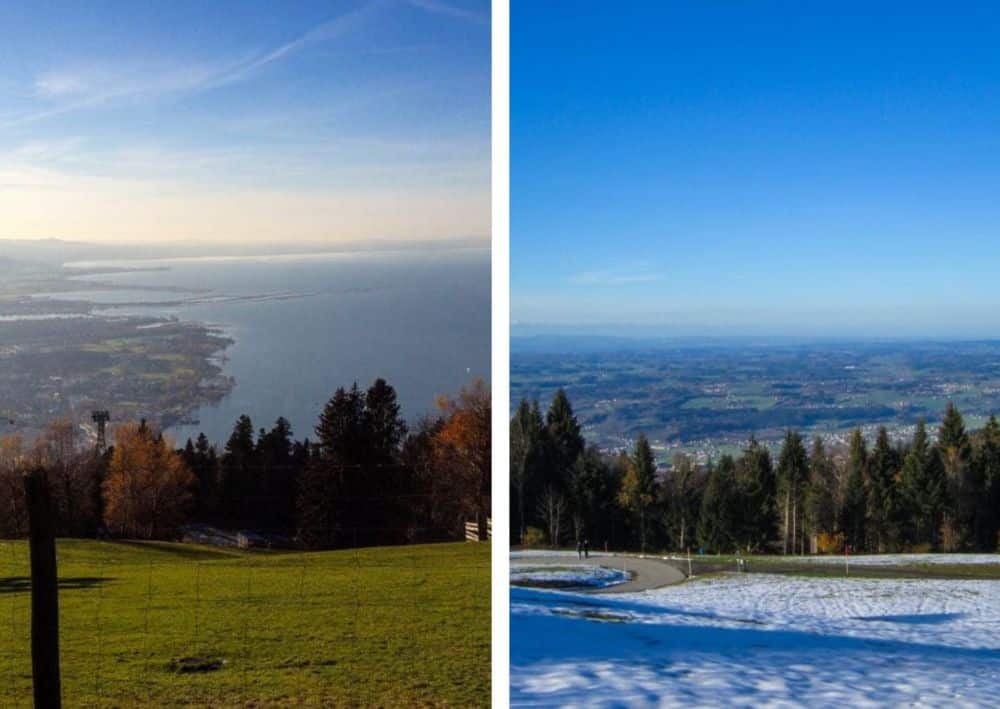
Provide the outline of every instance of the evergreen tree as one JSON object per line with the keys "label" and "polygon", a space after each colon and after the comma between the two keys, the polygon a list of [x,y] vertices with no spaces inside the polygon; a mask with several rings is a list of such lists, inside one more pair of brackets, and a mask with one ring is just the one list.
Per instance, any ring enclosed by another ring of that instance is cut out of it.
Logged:
{"label": "evergreen tree", "polygon": [[256,449],[252,420],[247,416],[242,414],[237,421],[225,447],[221,462],[221,479],[222,494],[221,505],[223,514],[229,524],[243,524],[250,520],[246,506],[247,499],[252,495],[255,483],[256,469]]}
{"label": "evergreen tree", "polygon": [[945,504],[946,480],[939,450],[931,445],[925,423],[922,418],[918,423],[912,443],[904,459],[901,472],[901,507],[903,512],[900,518],[905,541],[911,544],[929,544],[935,551],[939,545],[939,533]]}
{"label": "evergreen tree", "polygon": [[407,427],[401,416],[401,410],[397,400],[397,392],[384,379],[378,378],[367,391],[365,397],[364,424],[367,435],[367,442],[370,449],[368,460],[380,464],[390,464],[397,459],[400,447],[406,435]]}
{"label": "evergreen tree", "polygon": [[435,541],[448,539],[450,535],[450,516],[447,511],[450,503],[446,480],[438,472],[435,447],[435,439],[439,436],[444,424],[443,418],[424,417],[419,421],[415,431],[410,432],[402,448],[401,462],[413,477],[413,489],[417,496],[412,499],[410,507],[411,515],[411,530],[409,536],[412,541]]}
{"label": "evergreen tree", "polygon": [[639,433],[633,452],[628,460],[619,495],[619,502],[639,520],[640,550],[645,553],[647,540],[647,520],[650,507],[656,498],[656,464],[646,434]]}
{"label": "evergreen tree", "polygon": [[609,468],[599,450],[596,446],[590,446],[579,456],[572,470],[569,486],[569,501],[574,529],[575,542],[584,539],[596,539],[595,532],[602,528],[606,517],[606,506],[612,498],[612,484]]}
{"label": "evergreen tree", "polygon": [[965,429],[964,420],[961,414],[952,402],[949,402],[939,428],[938,439],[938,445],[945,451],[954,450],[961,458],[968,459],[971,455],[971,444],[967,433]]}
{"label": "evergreen tree", "polygon": [[809,455],[809,478],[805,503],[805,520],[807,529],[811,534],[833,533],[837,528],[838,495],[835,465],[826,450],[821,438],[816,436]]}
{"label": "evergreen tree", "polygon": [[342,515],[342,505],[337,504],[340,487],[340,479],[331,468],[329,461],[318,455],[309,459],[299,481],[296,502],[296,518],[299,537],[304,545],[310,548],[328,548],[336,546],[340,542],[350,542],[353,537],[343,538],[351,533],[346,529]]}
{"label": "evergreen tree", "polygon": [[701,503],[698,487],[695,462],[688,456],[679,453],[674,459],[669,473],[663,486],[663,506],[668,534],[674,541],[675,548],[681,551],[689,548],[695,538]]}
{"label": "evergreen tree", "polygon": [[257,454],[260,462],[260,478],[258,482],[258,498],[256,508],[257,525],[275,526],[284,529],[292,524],[294,513],[298,471],[292,456],[294,445],[290,423],[283,417],[279,417],[270,431],[263,432],[259,437]]}
{"label": "evergreen tree", "polygon": [[889,441],[887,429],[883,425],[879,430],[874,448],[868,462],[867,501],[868,531],[872,538],[872,547],[875,551],[883,552],[894,547],[897,540],[897,532],[895,528],[898,512],[897,486],[896,479],[899,466],[897,456]]}
{"label": "evergreen tree", "polygon": [[865,476],[868,455],[866,445],[861,430],[856,428],[852,432],[849,445],[849,450],[844,479],[844,488],[841,495],[842,503],[840,515],[840,525],[845,537],[846,543],[855,550],[863,550],[866,536],[867,499],[865,485]]}
{"label": "evergreen tree", "polygon": [[363,494],[371,500],[365,521],[371,526],[382,528],[374,533],[380,543],[395,543],[402,530],[396,528],[408,514],[408,500],[403,496],[409,492],[410,478],[399,466],[401,445],[407,433],[407,426],[402,416],[395,389],[383,379],[376,379],[365,394],[364,425],[368,451],[365,456],[365,471],[362,483]]}
{"label": "evergreen tree", "polygon": [[700,513],[697,530],[697,534],[700,545],[707,551],[720,553],[734,549],[736,542],[734,533],[737,523],[737,508],[738,500],[736,491],[735,462],[731,456],[723,455],[717,466],[709,465],[704,493],[702,497]]}
{"label": "evergreen tree", "polygon": [[365,399],[356,382],[348,389],[338,388],[325,406],[315,429],[317,437],[317,455],[312,458],[302,474],[298,489],[296,509],[299,534],[308,545],[314,547],[330,547],[339,544],[356,544],[360,542],[358,538],[358,525],[362,517],[362,466],[366,461],[370,441],[365,424]]}
{"label": "evergreen tree", "polygon": [[541,477],[540,469],[544,452],[544,425],[537,401],[532,402],[522,399],[510,423],[510,474],[512,490],[512,503],[511,530],[515,535],[516,543],[522,544],[529,521],[528,516],[529,505],[527,500],[535,480]]}
{"label": "evergreen tree", "polygon": [[195,502],[193,512],[195,519],[203,521],[213,519],[217,513],[218,483],[219,474],[218,463],[214,447],[212,447],[204,433],[200,433],[196,441],[188,440],[182,454],[185,463],[195,476],[196,482],[193,492]]}
{"label": "evergreen tree", "polygon": [[738,465],[739,488],[741,495],[741,502],[740,506],[742,513],[740,537],[748,550],[756,550],[762,548],[774,535],[777,523],[775,500],[777,483],[770,453],[767,448],[760,444],[752,435]]}
{"label": "evergreen tree", "polygon": [[808,476],[808,457],[800,435],[796,431],[788,430],[779,456],[778,481],[784,501],[783,553],[787,554],[789,541],[794,554],[801,530],[799,518],[803,488]]}
{"label": "evergreen tree", "polygon": [[949,402],[938,433],[938,447],[947,480],[947,492],[948,504],[945,511],[942,529],[942,545],[945,551],[954,551],[964,548],[970,543],[977,502],[971,462],[972,452],[970,440],[965,428],[963,419],[957,408]]}
{"label": "evergreen tree", "polygon": [[187,438],[185,448],[180,452],[186,463],[190,465],[194,461],[195,455],[195,450],[193,441],[191,438]]}
{"label": "evergreen tree", "polygon": [[317,438],[320,454],[328,463],[335,463],[341,466],[356,466],[364,461],[369,448],[369,443],[366,426],[364,397],[355,382],[349,391],[339,387],[325,406],[315,430]]}
{"label": "evergreen tree", "polygon": [[1000,542],[1000,424],[992,414],[981,434],[982,441],[975,455],[975,464],[977,468],[977,476],[982,492],[977,495],[976,526],[975,535],[977,548],[983,551],[996,551]]}
{"label": "evergreen tree", "polygon": [[[330,516],[336,517],[335,528],[353,544],[391,543],[405,533],[405,525],[396,526],[396,522],[406,516],[404,497],[410,481],[399,464],[400,446],[406,434],[406,426],[401,417],[395,390],[382,379],[377,379],[364,394],[354,382],[350,389],[338,388],[325,406],[316,429],[319,455],[306,468],[298,503],[300,520],[321,520],[325,524],[331,523]],[[329,539],[329,535],[312,530],[312,537]]]}
{"label": "evergreen tree", "polygon": [[579,424],[564,390],[560,388],[555,395],[546,416],[546,437],[550,450],[549,468],[550,478],[545,482],[559,489],[564,488],[573,465],[585,447]]}

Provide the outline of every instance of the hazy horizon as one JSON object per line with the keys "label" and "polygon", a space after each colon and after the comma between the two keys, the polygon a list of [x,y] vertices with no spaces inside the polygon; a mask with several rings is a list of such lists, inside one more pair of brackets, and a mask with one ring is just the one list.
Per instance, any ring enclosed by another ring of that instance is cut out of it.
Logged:
{"label": "hazy horizon", "polygon": [[316,1],[277,6],[262,2],[199,3],[190,1],[153,6],[118,2],[93,7],[70,3],[0,8],[4,59],[0,82],[0,240],[54,239],[103,245],[144,244],[271,245],[333,247],[371,243],[487,241],[490,236],[490,3],[477,0],[349,1],[335,5]]}
{"label": "hazy horizon", "polygon": [[587,344],[619,343],[679,345],[687,343],[698,344],[737,344],[742,346],[749,343],[774,344],[901,343],[1000,342],[1000,334],[980,333],[928,333],[884,334],[862,331],[833,331],[825,333],[782,332],[764,330],[757,332],[728,330],[721,332],[672,330],[660,327],[629,324],[598,324],[583,326],[536,323],[519,323],[511,326],[512,349],[517,349],[515,342],[522,344],[536,342],[571,344],[575,342]]}
{"label": "hazy horizon", "polygon": [[[829,308],[824,310],[798,311],[793,319],[791,313],[748,309],[743,310],[713,311],[707,314],[694,310],[677,314],[673,320],[632,321],[626,313],[617,321],[610,319],[589,320],[584,317],[565,321],[540,321],[518,320],[511,323],[511,336],[581,336],[633,338],[732,339],[759,338],[821,340],[1000,340],[1000,316],[994,306],[983,304],[975,306],[941,306],[931,309],[922,307],[873,309],[861,316]],[[936,322],[928,324],[928,315],[937,315]]]}
{"label": "hazy horizon", "polygon": [[321,253],[329,253],[357,251],[387,251],[408,250],[431,247],[445,250],[460,249],[490,248],[491,238],[456,235],[439,238],[417,239],[408,240],[374,237],[362,240],[324,241],[293,240],[289,241],[249,242],[215,240],[186,239],[182,238],[157,241],[130,240],[106,241],[52,237],[24,238],[0,236],[0,243],[28,248],[66,247],[108,250],[118,247],[141,246],[154,249],[180,250],[189,248],[229,253],[284,254]]}

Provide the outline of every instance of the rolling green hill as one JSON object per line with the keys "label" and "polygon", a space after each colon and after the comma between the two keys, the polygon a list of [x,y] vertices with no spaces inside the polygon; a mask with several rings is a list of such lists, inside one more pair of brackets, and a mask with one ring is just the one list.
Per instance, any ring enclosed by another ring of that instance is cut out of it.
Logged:
{"label": "rolling green hill", "polygon": [[[312,553],[252,553],[188,545],[60,540],[58,544],[64,706],[461,706],[488,706],[490,693],[490,547],[486,544],[445,544]],[[0,706],[30,706],[29,597],[26,542],[0,542]]]}

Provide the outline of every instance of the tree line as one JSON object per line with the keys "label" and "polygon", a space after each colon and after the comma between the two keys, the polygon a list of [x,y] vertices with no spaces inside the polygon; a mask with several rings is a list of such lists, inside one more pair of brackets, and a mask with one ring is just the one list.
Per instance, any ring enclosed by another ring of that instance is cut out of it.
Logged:
{"label": "tree line", "polygon": [[640,433],[631,449],[611,455],[586,442],[565,392],[558,390],[544,416],[537,401],[521,400],[510,423],[511,541],[515,544],[547,544],[555,546],[586,538],[594,545],[643,550],[702,550],[709,553],[762,553],[948,551],[997,551],[1000,533],[1000,425],[993,416],[981,430],[968,432],[959,409],[949,403],[934,437],[921,419],[910,441],[892,441],[884,425],[871,444],[858,428],[852,431],[847,445],[830,448],[818,437],[807,443],[798,431],[787,430],[777,457],[752,436],[739,455],[724,455],[701,466],[688,455],[677,454],[666,468],[659,468],[646,435]]}
{"label": "tree line", "polygon": [[295,440],[289,421],[279,417],[271,428],[256,430],[249,416],[240,416],[221,451],[202,434],[180,447],[143,421],[114,426],[111,445],[105,452],[81,442],[77,427],[69,421],[53,421],[30,445],[20,436],[0,437],[0,534],[9,537],[23,536],[27,527],[21,476],[29,469],[44,469],[52,492],[61,536],[174,539],[183,525],[193,523],[286,536],[294,544],[315,548],[461,539],[466,521],[485,521],[489,513],[491,396],[481,380],[461,390],[456,397],[438,397],[436,414],[421,419],[412,432],[402,417],[394,388],[379,378],[368,388],[338,388],[325,407],[315,428],[315,439]]}

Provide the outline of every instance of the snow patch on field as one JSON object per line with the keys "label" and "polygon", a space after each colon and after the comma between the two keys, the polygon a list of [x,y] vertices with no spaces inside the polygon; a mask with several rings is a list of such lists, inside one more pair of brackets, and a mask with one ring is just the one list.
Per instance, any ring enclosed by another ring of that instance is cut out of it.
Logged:
{"label": "snow patch on field", "polygon": [[877,706],[904,704],[922,706],[992,706],[1000,689],[1000,581],[800,578],[757,574],[737,574],[706,578],[648,592],[609,597],[521,588],[511,589],[511,663],[512,703],[519,705],[582,704],[613,705],[752,705]]}
{"label": "snow patch on field", "polygon": [[568,563],[565,567],[539,566],[511,564],[510,579],[512,583],[527,586],[533,585],[550,586],[602,588],[627,582],[631,575],[622,570],[595,566],[574,566]]}
{"label": "snow patch on field", "polygon": [[[533,557],[552,557],[579,558],[578,552],[569,550],[520,550],[520,551],[510,551],[510,559]],[[614,555],[602,552],[589,551],[589,557],[600,556],[612,556]]]}
{"label": "snow patch on field", "polygon": [[[850,565],[867,566],[893,566],[936,565],[991,565],[1000,564],[1000,554],[876,554],[872,555],[850,556],[848,560]],[[842,556],[814,556],[796,557],[794,561],[804,561],[818,563],[831,563],[844,564],[846,559]]]}
{"label": "snow patch on field", "polygon": [[[993,565],[1000,564],[1000,554],[963,554],[930,553],[926,554],[878,554],[849,556],[850,565],[895,566],[916,566],[928,564],[951,565]],[[846,558],[842,555],[817,555],[815,556],[790,556],[760,557],[789,562],[844,564]],[[511,559],[530,557],[556,557],[577,558],[577,552],[570,550],[522,550],[510,552]],[[665,555],[647,554],[649,558],[659,558],[687,562],[687,555],[669,554]],[[589,556],[641,556],[636,554],[623,555],[591,551]],[[706,560],[712,561],[713,556],[692,555],[693,561]],[[751,564],[755,557],[749,556],[746,560]]]}

